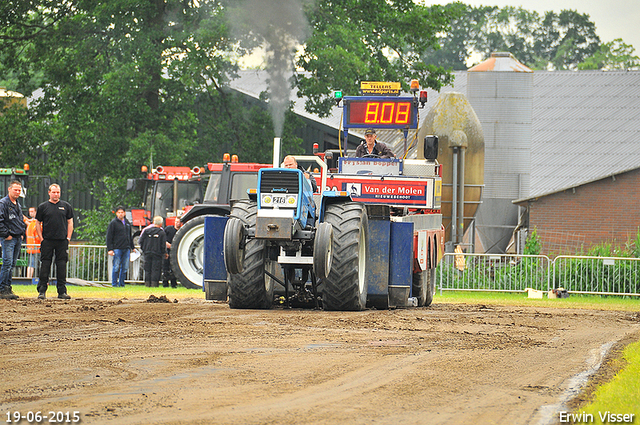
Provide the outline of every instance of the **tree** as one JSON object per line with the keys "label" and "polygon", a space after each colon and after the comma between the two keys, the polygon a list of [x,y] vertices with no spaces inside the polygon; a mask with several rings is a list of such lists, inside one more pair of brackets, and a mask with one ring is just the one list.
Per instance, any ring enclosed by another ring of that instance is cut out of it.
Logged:
{"label": "tree", "polygon": [[[534,69],[576,69],[578,65],[597,50],[601,42],[595,32],[595,26],[587,14],[581,14],[572,10],[564,10],[559,13],[546,12],[542,18],[537,12],[509,6],[501,8],[494,6],[483,6],[477,7],[465,6],[461,16],[451,21],[451,32],[440,35],[439,40],[440,49],[428,50],[423,57],[426,63],[439,64],[461,70],[469,68],[467,63],[471,57],[479,57],[483,60],[487,59],[492,52],[505,51],[513,53],[521,62]],[[451,4],[444,7],[453,7],[458,4]]]}
{"label": "tree", "polygon": [[308,6],[306,12],[312,31],[311,37],[306,40],[304,51],[297,60],[297,67],[303,71],[296,74],[296,85],[300,97],[307,97],[306,110],[325,117],[333,104],[332,89],[341,89],[347,96],[358,93],[360,81],[394,81],[403,83],[403,89],[408,90],[408,82],[413,78],[419,79],[422,85],[437,89],[451,82],[451,75],[444,67],[423,62],[420,57],[430,48],[437,48],[437,33],[447,30],[452,20],[461,8],[440,6],[424,7],[410,0],[345,0],[337,1],[321,0]]}
{"label": "tree", "polygon": [[[25,95],[38,94],[30,108],[28,122],[39,126],[39,138],[32,141],[46,156],[48,169],[38,171],[52,173],[73,168],[85,171],[88,181],[98,181],[105,176],[136,176],[141,163],[182,164],[195,157],[200,162],[206,159],[202,146],[220,149],[227,145],[242,152],[247,161],[264,156],[258,139],[274,135],[273,125],[267,121],[266,109],[252,105],[247,109],[225,87],[237,68],[236,59],[268,38],[269,28],[261,32],[247,31],[241,24],[239,34],[231,31],[228,14],[242,15],[238,8],[263,7],[260,1],[234,0],[7,0],[0,5],[0,66]],[[444,68],[421,63],[419,54],[436,43],[436,32],[445,30],[457,9],[428,8],[414,4],[412,0],[345,0],[341,2],[324,1],[302,2],[312,30],[297,63],[305,71],[297,75],[299,94],[310,98],[307,110],[327,113],[331,88],[338,87],[352,93],[358,90],[357,82],[364,80],[388,80],[406,83],[417,76],[425,85],[437,88],[451,80]],[[284,124],[283,140],[291,151],[298,149],[299,140],[290,136],[298,122],[288,117]],[[290,31],[298,25],[287,21],[280,29]],[[275,104],[273,90],[263,98]]]}
{"label": "tree", "polygon": [[578,64],[597,51],[600,44],[600,40],[595,31],[595,24],[589,20],[589,15],[581,14],[573,10],[563,10],[557,15],[553,12],[546,12],[542,27],[537,34],[545,36],[537,39],[545,42],[536,44],[536,55],[550,63],[554,69],[576,69]]}
{"label": "tree", "polygon": [[622,39],[618,38],[610,42],[605,43],[601,45],[599,50],[578,65],[578,69],[583,70],[591,70],[595,69],[612,70],[639,69],[640,65],[640,58],[634,54],[635,48],[631,45],[624,43]]}
{"label": "tree", "polygon": [[35,123],[30,120],[31,116],[28,110],[19,104],[15,104],[5,108],[0,99],[0,166],[7,167],[22,166],[25,162],[33,166],[39,144],[43,142],[44,139],[42,126]]}
{"label": "tree", "polygon": [[[261,163],[271,163],[273,151],[271,143],[275,135],[272,117],[266,106],[267,93],[263,93],[259,101],[251,101],[241,95],[228,91],[205,93],[199,96],[196,103],[198,112],[198,118],[199,152],[192,153],[191,158],[197,158],[196,163],[203,163],[221,160],[224,153],[233,153],[239,156],[240,161],[245,162],[253,161]],[[296,129],[302,126],[301,119],[291,112],[287,112],[284,117],[284,129],[282,135],[282,152],[289,154],[303,154],[301,144],[302,140],[294,135]],[[243,134],[242,139],[237,139],[236,134]]]}
{"label": "tree", "polygon": [[162,163],[180,163],[197,144],[196,117],[194,107],[196,91],[221,87],[233,65],[225,56],[236,48],[226,36],[221,4],[213,0],[194,2],[175,0],[114,0],[107,2],[92,0],[65,1],[11,0],[0,11],[8,14],[5,28],[0,34],[0,48],[9,58],[3,65],[19,71],[27,95],[32,87],[27,86],[34,68],[43,71],[42,96],[38,98],[32,108],[32,119],[48,125],[48,143],[44,148],[49,158],[49,172],[71,167],[81,168],[92,181],[105,175],[132,174],[151,157]]}

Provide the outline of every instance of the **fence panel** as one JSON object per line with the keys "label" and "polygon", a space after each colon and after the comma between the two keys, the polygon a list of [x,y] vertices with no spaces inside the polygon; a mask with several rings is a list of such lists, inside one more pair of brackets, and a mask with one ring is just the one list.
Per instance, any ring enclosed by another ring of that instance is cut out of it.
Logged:
{"label": "fence panel", "polygon": [[[74,278],[99,283],[111,283],[111,273],[112,257],[107,254],[106,246],[94,245],[70,245],[68,250],[69,258],[67,265],[67,274],[68,278]],[[36,254],[36,260],[32,262],[31,255],[27,253],[27,246],[23,245],[19,263],[14,269],[13,276],[17,278],[38,278],[40,267],[40,261],[39,254]],[[141,258],[137,258],[136,260],[129,263],[129,269],[127,275],[126,281],[130,283],[144,283],[144,273],[142,266]],[[51,278],[56,278],[56,273],[55,264],[52,264]],[[33,271],[29,271],[29,265],[33,265]]]}
{"label": "fence panel", "polygon": [[551,285],[556,288],[562,287],[570,292],[577,293],[611,295],[621,295],[640,296],[640,259],[636,258],[614,257],[566,256],[557,256],[554,261]]}
{"label": "fence panel", "polygon": [[548,290],[550,268],[550,261],[548,257],[539,255],[491,254],[455,253],[446,253],[437,270],[441,292],[445,290],[465,290],[513,292],[520,292],[528,288],[540,290]]}
{"label": "fence panel", "polygon": [[[640,296],[640,258],[612,257],[558,256],[552,261],[545,255],[446,253],[436,271],[440,290],[451,290],[521,292],[528,288],[546,291],[553,288],[563,288],[572,293],[631,296]],[[111,269],[112,257],[108,256],[106,246],[94,245],[70,245],[67,269],[67,276],[97,283],[111,283]],[[14,269],[14,277],[24,279],[30,277],[29,265],[33,265],[33,277],[37,278],[40,266],[38,253],[37,261],[33,261],[24,244],[19,263]],[[129,263],[127,283],[144,283],[144,274],[141,258]],[[55,267],[52,267],[52,278],[56,277]]]}

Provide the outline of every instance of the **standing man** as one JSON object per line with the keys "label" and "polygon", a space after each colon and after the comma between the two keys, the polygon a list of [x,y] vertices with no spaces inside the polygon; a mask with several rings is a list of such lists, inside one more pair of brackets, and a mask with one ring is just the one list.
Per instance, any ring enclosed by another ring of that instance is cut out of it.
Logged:
{"label": "standing man", "polygon": [[131,225],[125,217],[125,211],[124,207],[120,206],[116,208],[116,217],[109,223],[107,231],[106,240],[108,255],[113,256],[112,273],[112,287],[125,287],[125,280],[129,266],[130,252],[135,251],[131,229]]}
{"label": "standing man", "polygon": [[36,229],[36,222],[35,218],[36,214],[36,207],[29,207],[29,218],[26,232],[27,236],[27,249],[26,249],[29,259],[27,270],[27,278],[32,279],[34,276],[36,265],[39,260],[40,248],[40,244],[41,240],[38,236]]}
{"label": "standing man", "polygon": [[181,226],[181,221],[179,217],[175,217],[175,221],[173,226],[166,226],[164,229],[166,237],[167,254],[167,258],[163,259],[163,287],[168,287],[170,280],[172,288],[177,288],[177,280],[171,268],[170,254],[171,244],[175,235],[177,231]]}
{"label": "standing man", "polygon": [[145,287],[158,287],[162,268],[162,260],[168,257],[166,243],[166,236],[162,227],[163,223],[163,218],[159,216],[153,218],[153,226],[145,228],[140,237],[140,246],[143,251],[144,255]]}
{"label": "standing man", "polygon": [[27,227],[24,221],[24,217],[21,206],[18,200],[20,196],[22,187],[21,182],[14,180],[9,184],[8,195],[0,200],[0,242],[2,246],[2,266],[0,269],[0,299],[15,299],[20,298],[12,292],[12,275],[13,269],[19,257],[23,234],[24,236]]}
{"label": "standing man", "polygon": [[41,264],[38,287],[38,299],[46,299],[46,292],[51,269],[52,260],[55,252],[55,260],[57,276],[57,286],[58,298],[67,300],[71,298],[67,293],[66,282],[66,267],[68,259],[68,247],[74,229],[73,219],[74,215],[72,206],[65,201],[60,200],[61,191],[59,184],[52,184],[49,188],[49,200],[39,205],[36,214],[36,228],[38,235],[41,239]]}

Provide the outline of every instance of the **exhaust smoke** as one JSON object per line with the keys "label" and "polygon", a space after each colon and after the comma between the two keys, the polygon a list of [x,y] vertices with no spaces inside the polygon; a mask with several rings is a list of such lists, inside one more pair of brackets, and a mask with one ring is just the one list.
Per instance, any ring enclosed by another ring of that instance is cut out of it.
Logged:
{"label": "exhaust smoke", "polygon": [[252,34],[263,40],[266,52],[265,57],[265,68],[269,75],[268,83],[269,101],[269,106],[272,117],[276,137],[282,137],[285,113],[289,107],[291,91],[291,79],[294,69],[294,60],[296,51],[306,38],[308,31],[308,24],[303,12],[303,6],[306,0],[245,0],[240,3],[239,8],[231,12],[232,20],[240,28],[246,28]]}

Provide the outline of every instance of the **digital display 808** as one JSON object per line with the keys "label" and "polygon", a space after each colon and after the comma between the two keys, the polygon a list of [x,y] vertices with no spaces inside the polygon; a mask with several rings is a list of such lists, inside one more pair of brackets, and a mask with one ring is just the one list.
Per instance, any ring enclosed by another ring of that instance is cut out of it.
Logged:
{"label": "digital display 808", "polygon": [[345,100],[346,115],[345,126],[350,127],[364,127],[393,128],[416,128],[416,108],[412,98],[394,98],[370,99],[355,99]]}

